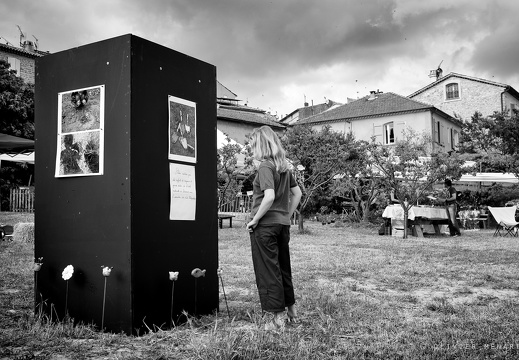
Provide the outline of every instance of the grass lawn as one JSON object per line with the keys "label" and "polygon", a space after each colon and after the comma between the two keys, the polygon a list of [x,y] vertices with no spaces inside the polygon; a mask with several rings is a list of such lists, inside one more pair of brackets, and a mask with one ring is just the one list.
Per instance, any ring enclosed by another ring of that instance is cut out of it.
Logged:
{"label": "grass lawn", "polygon": [[[33,245],[15,241],[0,243],[0,358],[37,359],[343,359],[519,359],[519,238],[493,237],[493,230],[465,231],[461,237],[436,236],[406,239],[378,235],[377,228],[357,225],[339,227],[307,221],[308,234],[298,234],[296,225],[292,229],[291,252],[296,296],[302,322],[277,333],[265,331],[253,274],[248,235],[240,221],[233,221],[233,228],[219,229],[219,254],[230,318],[227,314],[223,293],[220,289],[220,313],[199,319],[189,318],[187,323],[172,330],[157,330],[139,337],[102,333],[87,325],[75,326],[68,322],[55,324],[32,315],[33,264],[34,260]],[[0,223],[6,223],[6,217],[11,215],[10,221],[16,221],[16,216],[0,212]]]}

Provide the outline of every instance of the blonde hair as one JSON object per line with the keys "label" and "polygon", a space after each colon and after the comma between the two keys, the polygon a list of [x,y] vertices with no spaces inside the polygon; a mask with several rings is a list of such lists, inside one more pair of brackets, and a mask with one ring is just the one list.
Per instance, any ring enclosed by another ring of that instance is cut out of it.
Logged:
{"label": "blonde hair", "polygon": [[285,153],[278,136],[276,134],[270,127],[265,125],[259,128],[254,129],[251,135],[251,146],[254,158],[259,161],[268,160],[272,161],[276,167],[276,169],[280,174],[288,170],[288,164],[286,160]]}

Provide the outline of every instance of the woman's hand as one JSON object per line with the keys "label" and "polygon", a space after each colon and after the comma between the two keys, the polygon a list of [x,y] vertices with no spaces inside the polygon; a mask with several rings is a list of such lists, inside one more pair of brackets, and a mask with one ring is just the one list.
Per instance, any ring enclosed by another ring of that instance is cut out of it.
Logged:
{"label": "woman's hand", "polygon": [[257,221],[253,219],[253,220],[248,223],[246,227],[249,232],[253,232],[254,228],[257,226],[258,222],[259,221]]}

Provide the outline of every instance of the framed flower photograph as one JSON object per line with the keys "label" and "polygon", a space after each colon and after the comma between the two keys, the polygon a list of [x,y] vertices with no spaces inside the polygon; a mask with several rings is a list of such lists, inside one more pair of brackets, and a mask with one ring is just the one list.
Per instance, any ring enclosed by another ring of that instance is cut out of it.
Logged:
{"label": "framed flower photograph", "polygon": [[168,96],[169,126],[169,146],[168,159],[192,163],[196,163],[197,159],[196,116],[196,103],[191,101],[172,96]]}
{"label": "framed flower photograph", "polygon": [[66,91],[58,94],[58,123],[57,146],[55,177],[65,177],[103,175],[104,129],[104,103],[105,99],[104,92],[104,85]]}

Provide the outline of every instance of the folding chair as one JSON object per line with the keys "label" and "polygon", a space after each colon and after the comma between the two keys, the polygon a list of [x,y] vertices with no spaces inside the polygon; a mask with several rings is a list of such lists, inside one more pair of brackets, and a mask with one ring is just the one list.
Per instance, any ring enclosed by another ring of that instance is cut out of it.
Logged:
{"label": "folding chair", "polygon": [[[508,207],[489,207],[490,212],[496,221],[497,225],[493,236],[506,236],[508,235],[516,237],[518,236],[518,228],[519,222],[515,221],[516,206]],[[503,230],[504,234],[505,235],[501,235],[501,230]]]}

